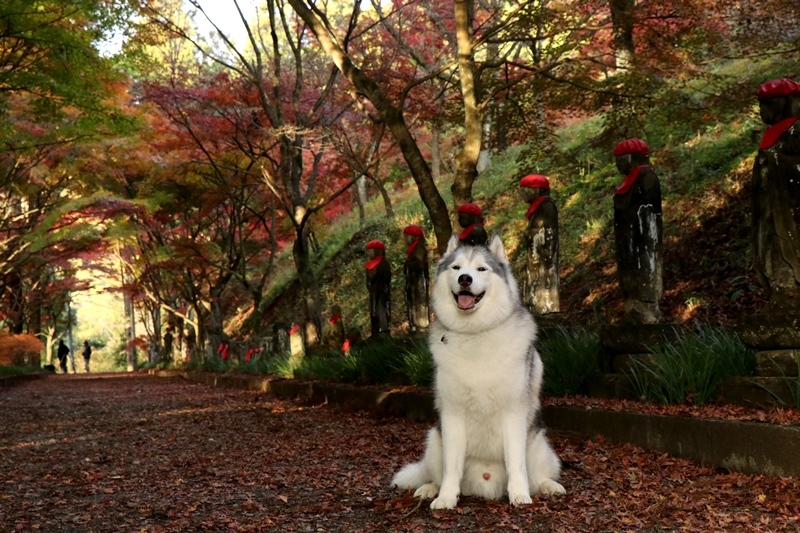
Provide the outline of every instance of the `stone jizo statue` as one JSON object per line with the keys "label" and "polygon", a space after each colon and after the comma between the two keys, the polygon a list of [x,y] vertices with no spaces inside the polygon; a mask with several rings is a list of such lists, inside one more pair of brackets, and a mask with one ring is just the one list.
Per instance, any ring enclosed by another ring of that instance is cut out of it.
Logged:
{"label": "stone jizo statue", "polygon": [[378,240],[371,240],[366,247],[370,258],[365,265],[367,287],[369,292],[369,310],[372,336],[390,334],[391,322],[391,266],[385,256],[385,244]]}
{"label": "stone jizo statue", "polygon": [[407,251],[407,257],[404,265],[405,285],[405,300],[410,329],[412,333],[426,330],[430,324],[429,311],[429,272],[427,246],[422,228],[417,225],[410,225],[403,229],[405,242],[408,246]]}
{"label": "stone jizo statue", "polygon": [[761,283],[768,289],[769,297],[768,311],[800,311],[800,121],[800,84],[790,79],[776,79],[763,84],[757,94],[762,119],[768,126],[761,140],[753,171],[752,235],[755,271]]}
{"label": "stone jizo statue", "polygon": [[550,195],[550,184],[548,178],[539,174],[530,174],[519,181],[522,198],[530,205],[525,217],[528,223],[523,239],[523,246],[526,256],[526,271],[522,281],[523,302],[538,316],[560,312],[559,289],[559,261],[558,210]]}
{"label": "stone jizo statue", "polygon": [[618,169],[625,177],[614,196],[614,230],[618,277],[621,289],[626,300],[624,321],[628,323],[649,324],[659,322],[663,316],[658,305],[663,293],[662,264],[662,209],[660,183],[649,161],[649,148],[642,140],[633,138],[619,143],[613,151]]}
{"label": "stone jizo statue", "polygon": [[457,211],[458,215],[458,223],[463,229],[459,236],[460,242],[472,245],[485,245],[488,241],[488,236],[483,225],[484,221],[483,215],[480,207],[473,203],[467,203],[460,206]]}
{"label": "stone jizo statue", "polygon": [[340,349],[345,339],[345,329],[344,320],[342,316],[342,311],[340,305],[333,305],[331,308],[331,315],[328,320],[329,326],[325,339],[325,344],[331,349]]}

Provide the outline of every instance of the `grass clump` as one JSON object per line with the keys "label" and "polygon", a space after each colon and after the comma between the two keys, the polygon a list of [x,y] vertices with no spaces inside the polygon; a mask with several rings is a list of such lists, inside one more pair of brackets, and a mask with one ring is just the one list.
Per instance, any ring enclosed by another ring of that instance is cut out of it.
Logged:
{"label": "grass clump", "polygon": [[598,334],[581,329],[570,330],[562,326],[558,326],[552,331],[543,336],[538,348],[544,365],[543,392],[547,395],[554,396],[565,396],[581,394],[585,394],[588,381],[600,375],[602,371],[601,360],[603,349]]}
{"label": "grass clump", "polygon": [[631,369],[631,378],[635,393],[643,400],[666,404],[705,404],[712,400],[720,382],[729,377],[751,375],[755,364],[754,352],[747,348],[737,335],[724,329],[705,326],[700,326],[691,334],[684,336],[677,342],[653,350],[652,357],[647,360],[636,360]]}

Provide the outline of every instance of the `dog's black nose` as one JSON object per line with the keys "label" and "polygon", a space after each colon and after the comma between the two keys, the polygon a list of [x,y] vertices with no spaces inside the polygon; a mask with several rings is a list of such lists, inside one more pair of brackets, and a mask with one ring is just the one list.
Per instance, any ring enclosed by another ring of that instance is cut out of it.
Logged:
{"label": "dog's black nose", "polygon": [[462,286],[467,286],[471,284],[472,282],[472,278],[470,275],[466,274],[461,274],[458,278],[458,283]]}

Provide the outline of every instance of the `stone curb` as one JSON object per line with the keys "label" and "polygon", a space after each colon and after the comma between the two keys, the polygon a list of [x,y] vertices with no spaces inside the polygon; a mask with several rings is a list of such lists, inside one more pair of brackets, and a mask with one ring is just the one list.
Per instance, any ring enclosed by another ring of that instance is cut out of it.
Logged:
{"label": "stone curb", "polygon": [[[713,466],[750,474],[764,474],[774,476],[800,476],[800,426],[779,426],[749,422],[715,420],[607,411],[593,408],[562,406],[546,406],[543,410],[543,418],[548,429],[571,433],[586,437],[602,436],[611,442],[633,444],[643,448],[697,461]],[[415,420],[432,422],[437,420],[432,393],[406,392],[394,392],[352,386],[200,372],[158,371],[150,373],[160,377],[182,377],[190,381],[216,386],[262,391],[284,399],[295,399],[319,403],[328,403],[347,410],[363,410],[376,413],[406,416]]]}

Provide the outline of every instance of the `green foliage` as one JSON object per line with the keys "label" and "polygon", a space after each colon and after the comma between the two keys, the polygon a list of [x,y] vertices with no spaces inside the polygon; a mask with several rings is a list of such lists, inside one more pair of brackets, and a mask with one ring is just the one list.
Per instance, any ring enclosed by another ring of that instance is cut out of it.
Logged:
{"label": "green foliage", "polygon": [[562,326],[559,326],[542,337],[538,347],[544,366],[543,391],[546,395],[557,396],[565,396],[585,393],[587,382],[601,374],[601,358],[603,350],[598,334],[581,329],[570,330]]}
{"label": "green foliage", "polygon": [[426,341],[421,339],[416,339],[411,342],[411,346],[405,351],[403,359],[402,370],[408,381],[413,385],[425,387],[432,386],[434,382],[435,374],[435,365]]}
{"label": "green foliage", "polygon": [[755,363],[754,354],[735,334],[720,328],[701,326],[692,334],[684,336],[676,344],[669,344],[653,351],[652,360],[635,360],[631,370],[631,378],[635,393],[644,400],[662,403],[683,404],[705,404],[713,399],[717,387],[726,377],[751,375]]}
{"label": "green foliage", "polygon": [[33,373],[41,370],[41,368],[37,366],[28,366],[6,365],[0,365],[0,376],[12,376],[23,375]]}

